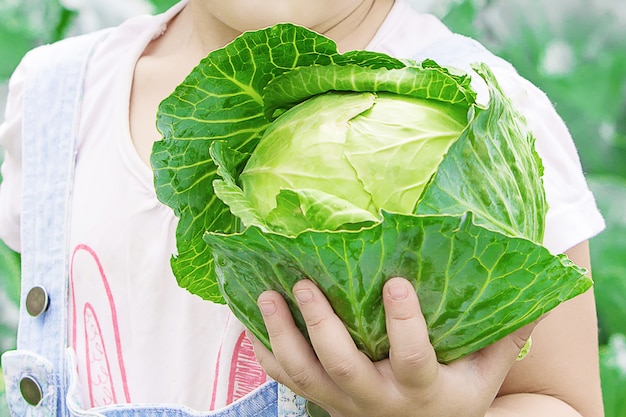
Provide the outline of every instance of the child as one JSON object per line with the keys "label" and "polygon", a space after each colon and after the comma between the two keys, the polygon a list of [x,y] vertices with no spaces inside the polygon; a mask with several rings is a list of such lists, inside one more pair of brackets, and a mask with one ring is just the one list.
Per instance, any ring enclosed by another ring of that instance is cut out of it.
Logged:
{"label": "child", "polygon": [[[430,59],[467,70],[474,60],[488,63],[515,104],[527,118],[544,161],[546,190],[549,206],[545,244],[553,253],[566,252],[575,263],[589,268],[588,240],[603,228],[603,222],[585,182],[572,139],[546,97],[511,68],[470,39],[455,35],[432,16],[414,13],[405,0],[277,0],[273,2],[190,0],[181,2],[162,15],[134,18],[117,28],[39,48],[26,56],[12,77],[0,143],[6,150],[0,198],[0,238],[23,255],[23,290],[18,349],[3,356],[8,398],[14,415],[91,415],[120,416],[182,415],[241,416],[302,415],[302,400],[286,388],[319,404],[334,416],[602,416],[594,300],[590,291],[556,308],[547,317],[476,353],[446,366],[436,362],[414,292],[402,278],[390,280],[383,291],[391,346],[390,360],[373,363],[359,353],[318,289],[308,281],[299,282],[294,289],[311,335],[314,351],[295,328],[283,300],[276,293],[266,292],[258,299],[272,342],[273,354],[251,339],[226,307],[201,300],[178,287],[167,260],[175,249],[176,216],[156,199],[148,160],[153,142],[161,138],[154,125],[157,106],[209,52],[225,45],[242,32],[287,21],[308,27],[336,40],[340,51],[367,48],[403,58]],[[532,331],[533,348],[524,361],[514,361]],[[66,104],[79,98],[79,112]]]}

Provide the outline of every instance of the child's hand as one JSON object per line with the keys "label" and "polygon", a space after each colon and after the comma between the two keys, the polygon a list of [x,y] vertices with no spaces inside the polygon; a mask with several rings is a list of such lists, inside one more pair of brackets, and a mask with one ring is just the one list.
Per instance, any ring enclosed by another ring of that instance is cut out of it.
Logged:
{"label": "child's hand", "polygon": [[294,287],[294,292],[307,325],[313,349],[296,327],[286,303],[278,293],[269,291],[259,296],[259,305],[264,315],[272,346],[273,354],[254,339],[256,357],[270,376],[302,396],[325,408],[333,417],[370,416],[415,416],[441,417],[454,416],[483,417],[491,404],[508,372],[532,331],[534,324],[525,327],[494,344],[448,365],[438,363],[432,346],[429,341],[426,325],[414,290],[409,282],[399,277],[388,281],[383,290],[387,329],[391,347],[389,359],[373,362],[358,350],[341,321],[334,313],[321,291],[310,281],[300,281]]}

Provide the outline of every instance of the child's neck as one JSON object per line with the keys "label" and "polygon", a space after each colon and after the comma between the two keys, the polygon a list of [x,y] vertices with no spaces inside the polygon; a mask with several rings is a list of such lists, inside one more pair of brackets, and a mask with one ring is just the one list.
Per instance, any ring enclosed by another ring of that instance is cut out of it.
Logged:
{"label": "child's neck", "polygon": [[[163,37],[156,41],[160,48],[170,48],[174,51],[181,51],[181,47],[199,57],[204,57],[210,52],[225,45],[231,41],[244,30],[257,29],[254,24],[264,27],[259,23],[251,23],[252,27],[231,27],[212,14],[206,2],[190,0],[187,6],[171,21],[167,31]],[[378,30],[393,5],[394,0],[364,0],[346,15],[334,20],[325,21],[310,28],[336,41],[340,51],[363,49],[367,46]]]}
{"label": "child's neck", "polygon": [[311,28],[336,41],[340,52],[365,49],[376,34],[394,4],[394,0],[376,0],[362,8],[358,9],[347,18],[331,27],[322,29]]}

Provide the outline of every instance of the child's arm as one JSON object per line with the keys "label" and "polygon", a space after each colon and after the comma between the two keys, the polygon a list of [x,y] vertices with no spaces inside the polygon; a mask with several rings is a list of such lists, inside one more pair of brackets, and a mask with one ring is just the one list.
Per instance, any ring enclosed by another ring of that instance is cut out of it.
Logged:
{"label": "child's arm", "polygon": [[[501,394],[509,394],[522,392],[535,392],[545,395],[533,397],[524,395],[503,396],[494,403],[500,409],[511,409],[518,401],[525,404],[527,410],[525,415],[544,416],[579,415],[556,412],[568,404],[585,417],[603,416],[598,363],[598,332],[593,291],[589,291],[555,308],[543,319],[533,332],[531,353],[521,362],[514,364],[501,390]],[[575,263],[590,270],[589,246],[586,241],[565,252]],[[502,415],[517,415],[511,413]]]}
{"label": "child's arm", "polygon": [[[294,294],[302,300],[300,305],[315,351],[308,344],[294,324],[288,309],[280,294],[266,291],[258,300],[264,313],[274,355],[256,341],[255,348],[258,358],[270,376],[330,411],[333,416],[465,416],[469,417],[524,416],[602,416],[602,411],[597,364],[597,345],[593,296],[590,292],[558,307],[538,324],[529,325],[484,349],[448,365],[439,365],[429,341],[426,327],[414,290],[405,279],[392,279],[385,286],[383,295],[387,318],[387,329],[391,344],[390,359],[374,363],[357,350],[349,335],[319,290],[310,281],[301,281],[294,288]],[[573,260],[588,267],[588,246],[583,244],[569,252]],[[531,352],[522,362],[515,362],[517,355],[536,325]],[[394,293],[403,293],[404,297],[393,299]]]}

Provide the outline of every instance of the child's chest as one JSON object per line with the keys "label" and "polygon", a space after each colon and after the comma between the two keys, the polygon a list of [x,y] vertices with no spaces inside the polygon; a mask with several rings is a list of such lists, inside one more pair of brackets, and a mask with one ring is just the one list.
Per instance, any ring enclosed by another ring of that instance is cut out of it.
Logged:
{"label": "child's chest", "polygon": [[131,138],[137,152],[142,160],[149,166],[150,155],[153,143],[162,138],[156,127],[156,118],[159,105],[161,101],[170,95],[197,63],[195,60],[177,59],[170,57],[161,57],[143,56],[138,61],[135,68],[129,102],[129,126]]}

